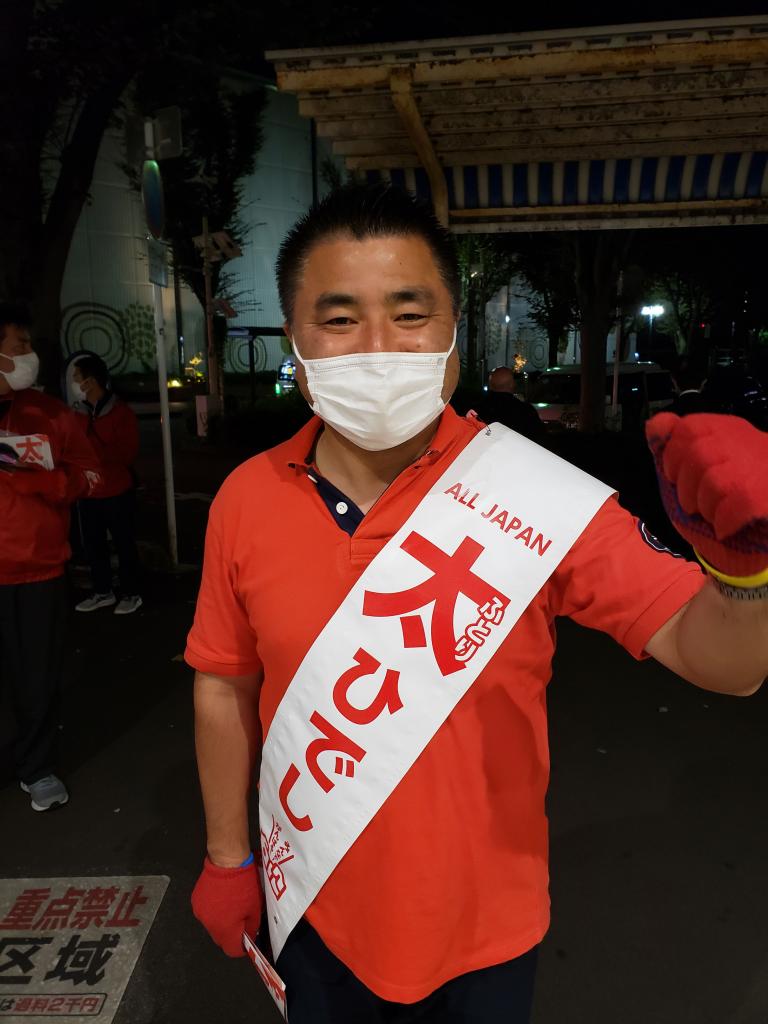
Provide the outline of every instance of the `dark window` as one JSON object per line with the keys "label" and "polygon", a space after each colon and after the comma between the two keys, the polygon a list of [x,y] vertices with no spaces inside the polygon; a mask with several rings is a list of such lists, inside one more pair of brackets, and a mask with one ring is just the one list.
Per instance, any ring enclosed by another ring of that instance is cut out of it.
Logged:
{"label": "dark window", "polygon": [[552,404],[575,405],[579,404],[580,398],[580,379],[578,375],[572,374],[566,374],[562,375],[553,373],[542,376],[533,386],[530,400],[535,403],[547,403]]}
{"label": "dark window", "polygon": [[655,402],[662,401],[672,401],[673,397],[672,383],[671,376],[666,373],[648,373],[646,376],[646,383],[649,401]]}

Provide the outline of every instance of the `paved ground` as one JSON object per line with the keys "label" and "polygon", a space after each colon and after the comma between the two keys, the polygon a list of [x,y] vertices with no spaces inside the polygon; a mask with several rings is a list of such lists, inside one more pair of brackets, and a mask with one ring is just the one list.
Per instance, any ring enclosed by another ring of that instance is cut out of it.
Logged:
{"label": "paved ground", "polygon": [[[746,700],[719,698],[683,684],[651,662],[638,665],[606,639],[564,622],[550,701],[553,778],[550,798],[554,923],[543,950],[535,1024],[765,1024],[768,1019],[768,954],[765,947],[766,875],[768,844],[765,738],[768,728],[768,690]],[[171,885],[117,1017],[118,1024],[250,1024],[277,1020],[248,964],[225,959],[208,942],[188,911],[188,897],[202,857],[202,822],[193,761],[190,673],[177,659],[193,609],[194,578],[157,578],[147,593],[147,607],[136,616],[120,620],[108,613],[74,619],[63,734],[64,766],[73,796],[69,806],[49,815],[34,815],[13,784],[0,790],[0,874],[5,877],[98,874],[169,874]]]}
{"label": "paved ground", "polygon": [[[636,664],[609,640],[564,621],[549,699],[553,772],[549,804],[552,850],[553,927],[543,947],[534,1024],[768,1024],[768,951],[765,940],[768,893],[765,865],[768,852],[767,778],[768,688],[747,700],[714,696],[682,683],[653,663]],[[25,797],[10,782],[0,789],[0,876],[168,874],[171,884],[115,1020],[119,1024],[274,1024],[278,1019],[253,970],[245,961],[229,961],[212,946],[189,912],[188,898],[203,856],[202,816],[194,768],[189,670],[178,659],[191,618],[197,578],[191,573],[152,573],[147,582],[144,610],[121,620],[108,612],[72,618],[63,733],[63,766],[73,794],[69,806],[46,816],[31,813]],[[181,502],[186,559],[199,549],[205,503]],[[163,511],[150,492],[143,522],[155,526]],[[212,485],[223,470],[214,458],[207,471]],[[190,470],[182,485],[201,489]]]}

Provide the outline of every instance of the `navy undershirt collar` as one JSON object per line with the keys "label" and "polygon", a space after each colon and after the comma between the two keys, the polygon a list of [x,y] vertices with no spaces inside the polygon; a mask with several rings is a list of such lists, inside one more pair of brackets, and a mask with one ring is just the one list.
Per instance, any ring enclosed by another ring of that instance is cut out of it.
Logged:
{"label": "navy undershirt collar", "polygon": [[310,465],[308,469],[308,477],[315,484],[317,491],[337,525],[352,537],[364,517],[364,513],[354,502],[329,481],[320,475],[315,465]]}

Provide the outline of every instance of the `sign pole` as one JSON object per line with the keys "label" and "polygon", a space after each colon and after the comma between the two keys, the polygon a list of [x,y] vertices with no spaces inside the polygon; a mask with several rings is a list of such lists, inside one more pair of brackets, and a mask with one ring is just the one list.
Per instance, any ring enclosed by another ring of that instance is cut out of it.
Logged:
{"label": "sign pole", "polygon": [[[160,420],[163,453],[165,496],[170,561],[173,568],[178,567],[178,552],[172,446],[171,442],[164,318],[162,295],[162,287],[167,286],[167,269],[164,244],[158,240],[162,235],[163,225],[148,217],[149,226],[154,238],[148,239],[149,275],[153,290],[153,296],[156,357],[161,415]],[[163,210],[162,187],[158,172],[156,181],[148,176],[145,180],[148,187],[143,196],[145,212],[153,206]],[[149,118],[145,123],[145,141],[148,160],[153,160],[155,149],[153,122]],[[150,196],[150,188],[155,194]]]}
{"label": "sign pole", "polygon": [[623,290],[623,271],[620,271],[618,280],[617,291],[615,349],[615,355],[613,371],[612,404],[612,415],[615,417],[618,411],[618,400],[619,368],[621,353],[623,326],[623,306],[622,302]]}
{"label": "sign pole", "polygon": [[154,318],[156,341],[157,365],[161,415],[161,424],[164,470],[165,496],[170,559],[173,568],[178,568],[178,551],[173,462],[167,378],[164,317],[161,286],[153,282]]}

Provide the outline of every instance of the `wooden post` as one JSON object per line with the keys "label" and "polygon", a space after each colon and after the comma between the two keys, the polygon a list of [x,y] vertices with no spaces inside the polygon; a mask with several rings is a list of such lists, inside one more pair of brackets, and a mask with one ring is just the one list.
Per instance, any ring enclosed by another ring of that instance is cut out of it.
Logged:
{"label": "wooden post", "polygon": [[448,194],[444,171],[422,120],[412,92],[412,83],[413,73],[410,67],[397,67],[390,73],[389,84],[393,103],[402,121],[404,127],[429,178],[435,214],[442,225],[448,228]]}

